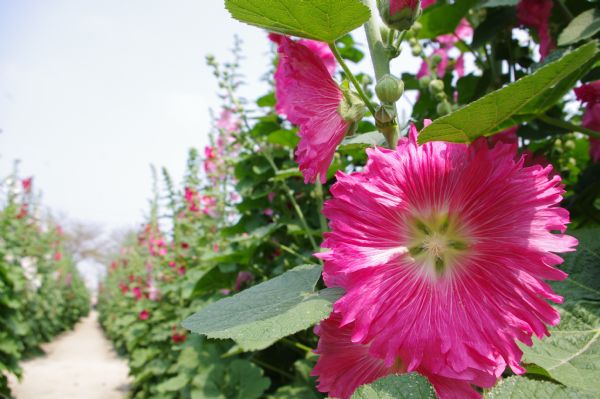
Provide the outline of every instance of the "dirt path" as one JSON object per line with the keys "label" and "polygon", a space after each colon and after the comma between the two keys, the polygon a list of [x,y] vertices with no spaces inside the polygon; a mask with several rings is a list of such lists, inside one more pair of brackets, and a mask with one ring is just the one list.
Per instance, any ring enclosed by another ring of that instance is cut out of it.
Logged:
{"label": "dirt path", "polygon": [[115,354],[108,340],[104,337],[97,320],[97,314],[93,311],[90,316],[80,322],[73,331],[65,333],[52,342],[43,347],[47,355],[23,363],[24,379],[20,384],[13,384],[13,393],[17,399],[122,399],[127,391],[128,379],[128,369],[126,363]]}

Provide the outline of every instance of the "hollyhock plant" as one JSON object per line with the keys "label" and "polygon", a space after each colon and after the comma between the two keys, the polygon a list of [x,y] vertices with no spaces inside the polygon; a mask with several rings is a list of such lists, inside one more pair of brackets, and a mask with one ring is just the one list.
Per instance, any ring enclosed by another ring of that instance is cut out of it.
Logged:
{"label": "hollyhock plant", "polygon": [[[382,377],[393,374],[401,374],[406,372],[406,365],[399,361],[389,366],[381,359],[370,354],[368,345],[352,342],[353,324],[341,325],[342,317],[334,312],[329,318],[323,321],[315,328],[315,333],[320,337],[316,353],[320,356],[311,374],[317,377],[318,389],[322,392],[327,392],[329,397],[344,399],[350,398],[353,392],[361,385],[370,383]],[[427,371],[417,370],[426,376],[432,384],[441,399],[459,399],[480,398],[480,395],[467,382],[428,374]]]}
{"label": "hollyhock plant", "polygon": [[520,0],[517,6],[517,17],[519,24],[536,30],[540,41],[540,54],[542,59],[545,58],[554,47],[550,34],[549,25],[549,20],[552,14],[553,0]]}
{"label": "hollyhock plant", "polygon": [[[582,126],[595,131],[600,132],[600,80],[583,85],[575,89],[575,92],[577,99],[586,104],[586,108],[582,120]],[[594,138],[590,138],[590,156],[594,162],[600,162],[600,139]]]}
{"label": "hollyhock plant", "polygon": [[239,119],[235,118],[233,113],[228,109],[224,109],[221,113],[219,118],[216,123],[216,127],[225,131],[229,133],[237,132],[240,127],[240,123]]}
{"label": "hollyhock plant", "polygon": [[498,143],[490,149],[484,137],[471,145],[435,142],[417,146],[417,130],[412,125],[409,139],[400,140],[397,150],[377,148],[368,150],[368,161],[364,171],[351,174],[337,173],[337,183],[330,189],[334,198],[326,202],[324,213],[329,218],[331,230],[322,245],[330,251],[319,255],[325,262],[323,275],[327,285],[343,287],[345,294],[334,306],[334,311],[342,314],[342,326],[353,324],[351,341],[369,346],[369,353],[384,360],[388,368],[400,361],[408,371],[421,370],[437,376],[465,381],[481,387],[491,387],[509,365],[515,374],[525,372],[520,364],[522,353],[515,341],[532,345],[532,334],[540,338],[548,334],[547,325],[557,325],[560,315],[546,300],[559,303],[563,300],[543,280],[562,280],[567,275],[555,267],[563,261],[556,253],[573,251],[578,240],[563,234],[569,221],[569,213],[558,206],[564,192],[559,176],[550,177],[551,167],[523,167],[523,159],[515,160],[515,146]]}
{"label": "hollyhock plant", "polygon": [[[283,35],[271,34],[270,39],[277,43],[280,60],[275,76],[276,84],[277,112],[286,115],[289,121],[300,126],[299,134],[300,142],[296,151],[296,156],[306,183],[313,182],[318,178],[325,184],[327,177],[327,171],[332,161],[336,149],[356,119],[356,115],[351,115],[362,111],[363,106],[348,92],[347,99],[333,79],[322,58],[310,48]],[[356,103],[348,104],[349,100]],[[341,113],[347,114],[346,119]]]}

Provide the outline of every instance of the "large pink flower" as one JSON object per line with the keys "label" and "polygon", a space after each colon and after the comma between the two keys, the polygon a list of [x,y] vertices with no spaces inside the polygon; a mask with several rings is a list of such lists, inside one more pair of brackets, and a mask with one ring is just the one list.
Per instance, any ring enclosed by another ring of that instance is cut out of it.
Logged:
{"label": "large pink flower", "polygon": [[[359,386],[370,383],[382,377],[393,374],[400,374],[406,372],[406,366],[399,361],[390,366],[386,365],[384,361],[370,354],[368,345],[352,342],[352,324],[341,326],[341,316],[333,312],[330,317],[319,324],[315,329],[315,333],[320,336],[316,353],[320,355],[314,370],[311,374],[318,377],[318,389],[323,392],[329,392],[329,397],[347,399]],[[479,394],[466,382],[428,374],[419,370],[428,378],[442,399],[459,399],[480,398]]]}
{"label": "large pink flower", "polygon": [[553,0],[521,0],[517,6],[517,19],[520,24],[536,30],[540,41],[540,54],[543,59],[554,47],[550,34],[549,25],[549,20],[552,14]]}
{"label": "large pink flower", "polygon": [[565,231],[569,218],[568,212],[558,206],[564,191],[558,176],[549,177],[552,167],[523,167],[523,159],[515,161],[515,146],[498,143],[490,149],[484,138],[470,145],[436,142],[418,146],[416,130],[413,125],[409,139],[401,140],[396,151],[377,148],[368,150],[369,160],[363,172],[350,174],[338,173],[337,182],[331,189],[333,198],[326,203],[324,214],[330,219],[331,231],[322,245],[331,251],[318,255],[325,260],[324,275],[327,286],[341,286],[346,292],[333,309],[343,315],[343,325],[353,323],[352,342],[370,345],[370,353],[385,360],[387,367],[401,361],[409,371],[420,370],[443,377],[458,379],[483,387],[492,386],[508,364],[517,374],[525,370],[519,365],[522,354],[515,340],[530,344],[533,333],[540,338],[548,334],[547,326],[559,323],[559,314],[545,300],[562,301],[542,279],[560,280],[566,277],[565,273],[554,267],[563,261],[556,253],[572,251],[577,242],[574,238],[552,231]]}
{"label": "large pink flower", "polygon": [[[592,130],[600,132],[600,80],[599,80],[581,86],[575,89],[575,93],[578,99],[579,100],[587,104],[583,117],[582,126]],[[600,139],[594,138],[590,138],[590,156],[594,162],[600,162]]]}
{"label": "large pink flower", "polygon": [[275,74],[276,86],[277,111],[285,115],[293,123],[300,126],[299,132],[300,140],[296,153],[300,169],[304,176],[306,182],[314,182],[318,176],[323,183],[327,181],[327,171],[330,165],[337,147],[347,132],[351,124],[342,117],[338,111],[343,99],[343,95],[340,89],[331,77],[330,73],[319,55],[305,45],[281,35],[271,34],[271,39],[277,43],[280,56],[279,64]]}

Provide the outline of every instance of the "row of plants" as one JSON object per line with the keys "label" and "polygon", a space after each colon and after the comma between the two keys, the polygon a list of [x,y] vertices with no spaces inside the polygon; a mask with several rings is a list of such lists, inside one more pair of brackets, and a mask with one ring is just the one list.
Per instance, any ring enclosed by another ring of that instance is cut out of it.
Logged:
{"label": "row of plants", "polygon": [[[156,183],[147,220],[111,264],[98,299],[102,324],[119,351],[127,356],[133,378],[131,398],[345,398],[501,398],[594,397],[598,395],[600,335],[598,235],[600,219],[600,76],[597,11],[593,2],[537,0],[394,1],[324,0],[225,0],[232,17],[267,30],[274,62],[265,75],[271,90],[250,100],[239,96],[243,67],[240,44],[236,42],[232,61],[222,64],[209,56],[222,96],[209,144],[201,154],[191,149],[182,186],[176,187],[166,169]],[[404,51],[421,60],[421,69],[411,72],[391,62]],[[364,24],[369,50],[354,40],[351,32]],[[367,54],[373,66],[374,76],[358,69]]]}
{"label": "row of plants", "polygon": [[42,353],[40,345],[51,340],[60,333],[73,327],[79,319],[88,314],[90,306],[90,299],[88,291],[72,257],[65,247],[66,239],[61,226],[51,219],[42,217],[43,210],[34,192],[32,178],[19,179],[15,173],[1,182],[0,187],[2,195],[0,199],[0,398],[11,398],[11,393],[8,384],[8,375],[23,376],[19,363],[23,360]]}

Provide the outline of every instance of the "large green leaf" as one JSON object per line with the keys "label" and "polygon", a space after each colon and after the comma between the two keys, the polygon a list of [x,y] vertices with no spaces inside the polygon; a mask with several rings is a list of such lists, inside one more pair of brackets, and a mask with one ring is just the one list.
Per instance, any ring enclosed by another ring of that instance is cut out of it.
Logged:
{"label": "large green leaf", "polygon": [[358,0],[225,0],[226,7],[234,18],[246,23],[269,30],[285,34],[313,39],[331,43],[365,23],[370,17],[370,10]]}
{"label": "large green leaf", "polygon": [[433,39],[440,35],[452,33],[456,28],[462,18],[466,15],[470,8],[476,4],[479,0],[463,0],[450,4],[442,4],[428,7],[418,21],[423,26],[419,33],[418,37],[424,39]]}
{"label": "large green leaf", "polygon": [[559,36],[558,41],[558,45],[561,46],[572,44],[591,37],[600,30],[600,9],[595,8],[585,11],[572,20]]}
{"label": "large green leaf", "polygon": [[327,289],[316,292],[315,287],[321,275],[321,265],[305,265],[296,267],[280,276],[209,305],[184,321],[183,326],[193,332],[206,335],[210,338],[233,339],[245,350],[259,350],[268,347],[281,338],[305,329],[326,318],[332,310],[332,304],[342,294],[336,289]]}
{"label": "large green leaf", "polygon": [[522,377],[513,376],[502,380],[486,395],[486,399],[515,399],[519,398],[536,399],[586,399],[591,397],[569,388],[547,381],[540,381]]}
{"label": "large green leaf", "polygon": [[558,60],[542,67],[534,73],[491,93],[468,105],[448,115],[439,118],[423,130],[419,136],[419,143],[433,141],[470,142],[481,136],[487,136],[514,125],[532,119],[549,108],[559,99],[568,92],[579,78],[584,75],[597,58],[598,54],[598,44],[594,41],[566,54]]}
{"label": "large green leaf", "polygon": [[523,362],[535,364],[543,369],[543,373],[568,386],[600,396],[600,324],[600,243],[598,239],[600,228],[569,232],[580,240],[577,252],[567,255],[563,269],[570,275],[565,281],[552,284],[558,293],[565,296],[565,306],[560,308],[561,322],[556,328],[551,329],[551,336],[541,341],[535,339],[533,347],[522,346],[524,353]]}
{"label": "large green leaf", "polygon": [[352,396],[351,399],[436,399],[435,391],[426,378],[416,373],[388,376],[380,379],[370,384],[359,387]]}

